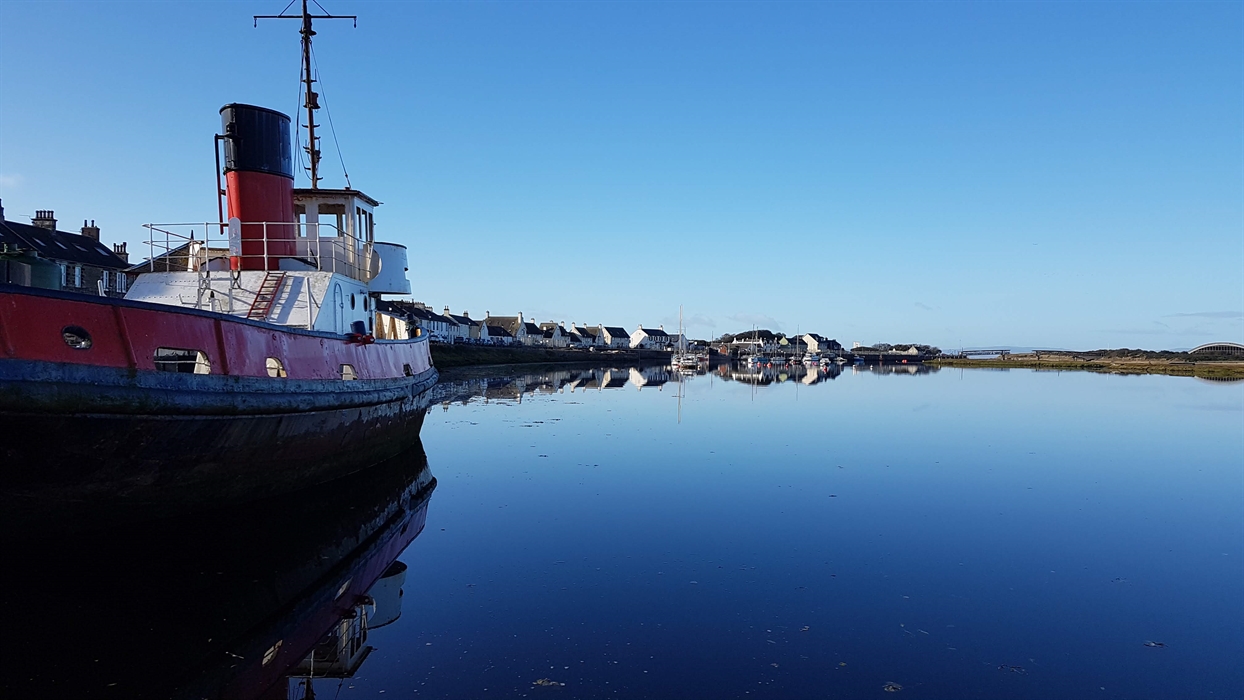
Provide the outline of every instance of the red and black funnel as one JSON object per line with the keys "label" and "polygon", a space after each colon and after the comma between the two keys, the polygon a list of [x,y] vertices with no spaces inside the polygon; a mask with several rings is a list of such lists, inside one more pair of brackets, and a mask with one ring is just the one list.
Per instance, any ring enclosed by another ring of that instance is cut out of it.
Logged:
{"label": "red and black funnel", "polygon": [[274,110],[251,105],[229,104],[220,109],[225,145],[225,164],[228,216],[244,222],[241,231],[241,259],[234,269],[253,270],[278,269],[280,257],[295,256],[297,232],[293,205],[293,161],[290,134],[290,117]]}

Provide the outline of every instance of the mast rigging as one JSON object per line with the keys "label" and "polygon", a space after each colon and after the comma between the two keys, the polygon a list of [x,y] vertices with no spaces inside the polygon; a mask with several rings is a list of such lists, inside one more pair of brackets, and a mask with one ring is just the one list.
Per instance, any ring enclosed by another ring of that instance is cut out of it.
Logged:
{"label": "mast rigging", "polygon": [[308,155],[310,184],[311,189],[318,189],[321,152],[318,146],[316,134],[315,111],[319,109],[319,95],[312,89],[315,81],[312,71],[312,38],[316,33],[313,29],[313,19],[351,19],[357,28],[357,15],[330,15],[318,2],[314,3],[325,13],[317,15],[311,14],[308,7],[308,0],[301,0],[301,13],[297,15],[286,15],[284,10],[279,15],[253,16],[255,27],[259,19],[298,19],[303,23],[300,30],[302,49],[302,62],[304,102],[303,106],[306,110],[308,139],[307,144],[304,148]]}

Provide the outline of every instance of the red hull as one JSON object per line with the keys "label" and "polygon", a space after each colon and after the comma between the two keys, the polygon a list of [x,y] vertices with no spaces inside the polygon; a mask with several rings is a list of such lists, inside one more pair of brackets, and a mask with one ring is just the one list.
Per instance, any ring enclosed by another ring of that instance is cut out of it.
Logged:
{"label": "red hull", "polygon": [[[0,359],[32,360],[156,372],[155,357],[156,348],[176,348],[203,351],[210,362],[212,374],[243,377],[268,377],[267,358],[279,359],[290,379],[341,380],[343,364],[352,366],[359,379],[383,379],[419,375],[432,367],[427,340],[381,341],[366,345],[349,342],[346,337],[329,333],[299,330],[208,312],[144,303],[0,285]],[[90,334],[91,348],[84,350],[73,348],[64,341],[63,332],[68,325],[82,328]]]}

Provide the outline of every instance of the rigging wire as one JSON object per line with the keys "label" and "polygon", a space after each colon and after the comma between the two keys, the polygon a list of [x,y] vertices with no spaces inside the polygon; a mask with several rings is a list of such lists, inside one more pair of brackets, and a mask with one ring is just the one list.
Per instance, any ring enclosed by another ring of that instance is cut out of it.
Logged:
{"label": "rigging wire", "polygon": [[347,189],[352,189],[348,172],[335,130],[328,101],[326,94],[326,88],[321,76],[314,48],[312,47],[311,52],[313,65],[315,67],[316,79],[320,86],[320,93],[324,98],[324,109],[328,118],[330,130],[343,172]]}

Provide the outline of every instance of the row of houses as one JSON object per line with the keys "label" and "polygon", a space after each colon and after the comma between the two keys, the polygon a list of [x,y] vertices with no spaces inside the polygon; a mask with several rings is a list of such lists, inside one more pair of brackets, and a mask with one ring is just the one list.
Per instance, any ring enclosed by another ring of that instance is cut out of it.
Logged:
{"label": "row of houses", "polygon": [[749,354],[785,354],[814,353],[822,355],[835,356],[844,354],[844,348],[839,342],[816,333],[808,333],[803,335],[789,336],[766,336],[736,337],[730,343],[722,345],[718,350],[724,354],[738,355]]}
{"label": "row of houses", "polygon": [[118,297],[125,295],[130,280],[127,271],[131,268],[125,243],[115,244],[111,249],[100,242],[100,228],[92,221],[84,221],[79,233],[58,230],[58,224],[53,210],[38,210],[29,224],[7,220],[0,201],[0,283]]}
{"label": "row of houses", "polygon": [[435,341],[450,343],[470,343],[496,345],[517,345],[559,348],[642,349],[673,349],[686,340],[684,336],[666,332],[662,325],[655,329],[639,327],[633,332],[620,326],[594,325],[548,321],[532,322],[521,312],[513,316],[494,316],[488,311],[483,318],[474,319],[466,309],[460,314],[453,314],[447,305],[440,314],[424,303],[414,301],[382,300],[377,302],[377,338],[403,338],[425,333]]}

